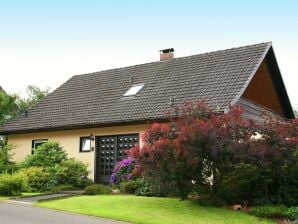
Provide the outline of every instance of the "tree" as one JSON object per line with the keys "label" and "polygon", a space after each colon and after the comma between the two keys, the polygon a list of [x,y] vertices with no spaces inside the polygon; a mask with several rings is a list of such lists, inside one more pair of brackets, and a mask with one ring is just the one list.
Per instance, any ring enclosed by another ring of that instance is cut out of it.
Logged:
{"label": "tree", "polygon": [[[5,124],[6,123],[10,120],[17,117],[18,116],[23,112],[27,110],[33,106],[38,102],[44,98],[49,92],[50,89],[48,87],[43,90],[36,86],[30,85],[27,88],[27,96],[26,98],[22,98],[22,97],[16,94],[10,94],[5,92],[4,90],[0,89],[0,126]],[[6,145],[6,137],[0,135],[0,148]]]}
{"label": "tree", "polygon": [[38,87],[33,85],[29,85],[26,90],[27,94],[27,98],[23,98],[19,96],[17,96],[16,101],[17,106],[18,104],[19,112],[23,112],[35,105],[44,98],[46,97],[50,90],[47,86],[44,90]]}
{"label": "tree", "polygon": [[7,94],[6,92],[2,91],[0,91],[0,125],[2,125],[12,118],[16,117],[19,112],[19,109],[17,104],[16,101],[18,97],[14,94]]}
{"label": "tree", "polygon": [[49,92],[49,88],[47,88],[43,90],[36,86],[30,85],[27,88],[27,96],[26,98],[22,98],[22,97],[16,94],[9,94],[2,90],[0,92],[0,125],[4,124],[10,120],[16,117],[23,112],[27,110],[33,106],[38,102],[44,98]]}
{"label": "tree", "polygon": [[11,151],[13,150],[14,146],[10,145],[0,145],[0,174],[3,173],[7,173],[5,172],[12,173],[15,169],[15,163],[11,161],[11,157],[12,157]]}

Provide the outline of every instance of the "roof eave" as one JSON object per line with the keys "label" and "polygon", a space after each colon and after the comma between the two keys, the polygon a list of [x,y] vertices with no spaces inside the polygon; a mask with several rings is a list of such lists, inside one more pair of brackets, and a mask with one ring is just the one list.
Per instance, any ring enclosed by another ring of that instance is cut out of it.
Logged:
{"label": "roof eave", "polygon": [[82,129],[99,128],[117,126],[133,125],[150,123],[155,122],[164,122],[169,121],[169,119],[164,117],[160,118],[157,118],[143,119],[127,121],[120,122],[100,123],[89,124],[71,125],[56,127],[36,128],[32,129],[20,130],[14,130],[10,131],[0,130],[0,135],[24,134],[29,133],[45,132],[54,131],[62,131],[78,129]]}

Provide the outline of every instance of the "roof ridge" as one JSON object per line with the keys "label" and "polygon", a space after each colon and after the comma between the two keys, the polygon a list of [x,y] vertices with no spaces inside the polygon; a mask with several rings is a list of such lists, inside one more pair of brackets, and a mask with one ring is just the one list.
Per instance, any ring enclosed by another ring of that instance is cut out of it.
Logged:
{"label": "roof ridge", "polygon": [[[272,46],[272,42],[270,41],[266,42],[264,42],[253,44],[246,45],[242,46],[229,48],[212,51],[202,53],[194,54],[186,56],[179,57],[171,59],[168,61],[176,60],[193,57],[195,56],[212,54],[222,52],[231,50],[236,49],[246,48],[251,47],[255,47],[261,45],[265,45]],[[71,76],[73,77],[78,76],[91,75],[95,75],[104,72],[119,70],[128,68],[132,68],[138,66],[150,65],[151,64],[168,62],[166,61],[151,61],[153,62],[148,62],[139,64],[124,66],[115,68],[107,69],[102,70],[94,72],[79,74]]]}

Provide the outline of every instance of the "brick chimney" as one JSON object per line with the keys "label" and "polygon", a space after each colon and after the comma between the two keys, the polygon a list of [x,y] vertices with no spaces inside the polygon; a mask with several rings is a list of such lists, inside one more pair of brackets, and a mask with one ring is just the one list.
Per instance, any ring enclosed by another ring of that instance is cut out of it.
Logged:
{"label": "brick chimney", "polygon": [[174,49],[172,48],[168,48],[170,49],[166,49],[160,50],[160,61],[164,61],[166,60],[173,59],[174,57]]}

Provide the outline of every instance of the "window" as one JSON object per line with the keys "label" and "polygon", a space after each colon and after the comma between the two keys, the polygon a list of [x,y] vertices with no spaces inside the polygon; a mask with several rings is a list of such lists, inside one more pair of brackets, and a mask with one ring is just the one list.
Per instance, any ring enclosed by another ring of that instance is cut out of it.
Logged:
{"label": "window", "polygon": [[91,140],[90,136],[86,136],[88,137],[80,137],[80,152],[90,152],[91,150]]}
{"label": "window", "polygon": [[138,85],[134,85],[129,89],[127,91],[123,96],[133,96],[137,94],[144,86],[146,84],[136,84]]}
{"label": "window", "polygon": [[41,145],[47,142],[49,140],[47,139],[38,139],[36,140],[32,140],[32,149],[31,154],[34,154],[34,150],[36,149]]}

